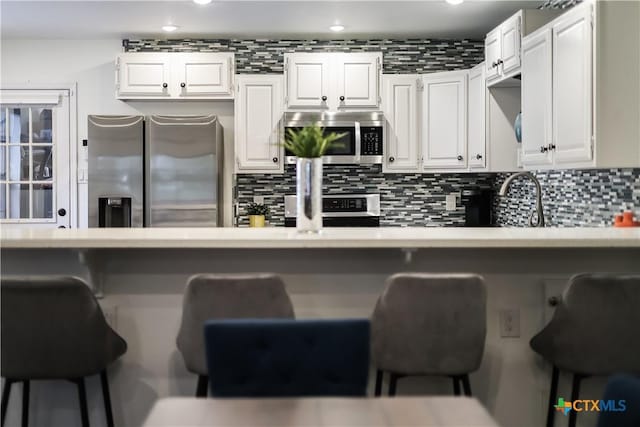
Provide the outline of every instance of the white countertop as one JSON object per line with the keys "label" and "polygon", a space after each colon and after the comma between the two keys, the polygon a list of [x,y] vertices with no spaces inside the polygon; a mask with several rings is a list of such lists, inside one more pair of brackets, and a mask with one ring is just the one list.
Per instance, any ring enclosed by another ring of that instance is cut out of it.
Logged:
{"label": "white countertop", "polygon": [[62,229],[9,229],[5,227],[0,232],[0,247],[4,249],[37,248],[187,248],[244,248],[248,249],[271,248],[486,248],[640,248],[640,228],[434,228],[326,228],[319,234],[302,234],[291,228],[200,228]]}

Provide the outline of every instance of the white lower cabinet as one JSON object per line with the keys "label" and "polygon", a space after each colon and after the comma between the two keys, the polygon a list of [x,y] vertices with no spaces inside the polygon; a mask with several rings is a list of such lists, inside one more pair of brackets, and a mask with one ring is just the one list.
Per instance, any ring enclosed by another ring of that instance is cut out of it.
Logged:
{"label": "white lower cabinet", "polygon": [[235,139],[236,173],[282,173],[284,164],[283,151],[279,144],[280,140],[279,122],[283,113],[284,95],[283,83],[284,79],[282,75],[236,75],[237,89],[235,104]]}
{"label": "white lower cabinet", "polygon": [[466,153],[467,149],[467,71],[454,71],[424,75],[422,79],[424,89],[422,107],[422,152],[423,168],[428,169],[462,169],[467,167]]}
{"label": "white lower cabinet", "polygon": [[417,75],[383,75],[383,110],[386,121],[385,145],[384,149],[385,157],[383,164],[383,172],[418,172],[420,167],[419,120],[418,85],[421,78]]}

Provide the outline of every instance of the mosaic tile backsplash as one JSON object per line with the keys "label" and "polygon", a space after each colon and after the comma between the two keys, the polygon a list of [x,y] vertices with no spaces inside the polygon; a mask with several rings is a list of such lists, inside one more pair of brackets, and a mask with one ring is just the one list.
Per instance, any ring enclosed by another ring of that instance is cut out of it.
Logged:
{"label": "mosaic tile backsplash", "polygon": [[[456,211],[445,211],[445,197],[447,193],[458,192],[473,187],[491,188],[493,184],[493,176],[489,174],[382,174],[381,165],[325,165],[323,171],[323,194],[379,193],[381,201],[381,226],[459,226],[464,224],[464,209],[459,202]],[[246,207],[252,201],[254,196],[263,196],[266,204],[270,206],[272,213],[269,225],[284,225],[284,195],[296,194],[295,165],[285,165],[285,174],[244,174],[235,176],[238,192],[237,196],[239,208],[239,226],[248,226]]]}
{"label": "mosaic tile backsplash", "polygon": [[470,68],[484,60],[484,42],[480,40],[385,39],[373,40],[275,40],[261,39],[257,40],[221,39],[178,39],[174,40],[123,40],[124,51],[135,52],[159,51],[180,52],[235,52],[236,72],[240,74],[271,73],[284,73],[283,54],[293,52],[383,52],[383,72],[391,74],[408,73],[422,73]]}
{"label": "mosaic tile backsplash", "polygon": [[[606,169],[538,171],[533,173],[540,182],[543,194],[543,209],[547,226],[558,227],[591,226],[591,227],[608,226],[612,224],[614,214],[620,213],[624,210],[633,210],[640,216],[640,169]],[[519,178],[511,186],[506,198],[494,197],[493,215],[495,222],[503,226],[527,226],[529,214],[535,207],[535,185],[526,178]],[[508,175],[504,174],[495,174],[494,187],[496,194]]]}

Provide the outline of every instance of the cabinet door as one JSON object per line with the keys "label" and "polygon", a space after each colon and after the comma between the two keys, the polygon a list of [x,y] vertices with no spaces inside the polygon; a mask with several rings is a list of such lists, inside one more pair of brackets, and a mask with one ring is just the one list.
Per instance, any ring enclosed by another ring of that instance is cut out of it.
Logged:
{"label": "cabinet door", "polygon": [[527,37],[523,42],[522,53],[521,107],[522,111],[522,165],[546,165],[552,163],[552,150],[548,149],[552,139],[551,131],[552,127],[552,44],[551,29]]}
{"label": "cabinet door", "polygon": [[569,12],[553,26],[553,144],[555,145],[554,156],[556,163],[566,163],[583,162],[592,160],[591,144],[592,140],[592,33],[590,8],[585,7]]}
{"label": "cabinet door", "polygon": [[286,103],[288,108],[328,108],[328,101],[331,94],[329,86],[330,80],[329,76],[330,68],[330,55],[324,54],[285,54],[285,70],[287,82],[287,99]]}
{"label": "cabinet door", "polygon": [[418,112],[418,87],[419,75],[383,75],[383,109],[386,120],[386,130],[383,171],[388,172],[408,171],[414,172],[419,170]]}
{"label": "cabinet door", "polygon": [[499,68],[498,61],[501,55],[501,51],[500,42],[501,44],[500,26],[489,33],[487,35],[485,39],[485,67],[487,80],[493,80],[499,77]]}
{"label": "cabinet door", "polygon": [[279,121],[283,112],[283,75],[237,75],[238,88],[235,104],[235,141],[237,172],[245,171],[282,172],[284,160],[281,154],[283,149],[278,145],[280,136],[279,127]]}
{"label": "cabinet door", "polygon": [[148,98],[161,98],[170,96],[170,55],[163,53],[129,53],[120,55],[117,60],[117,81],[116,85],[117,97],[121,99]]}
{"label": "cabinet door", "polygon": [[425,168],[449,169],[466,168],[466,121],[467,99],[466,95],[467,71],[454,71],[423,76],[424,89],[423,104],[423,164]]}
{"label": "cabinet door", "polygon": [[468,132],[467,130],[468,144],[469,166],[473,168],[484,168],[486,165],[486,134],[485,130],[486,114],[486,82],[484,72],[485,68],[484,64],[480,64],[469,71],[468,94]]}
{"label": "cabinet door", "polygon": [[521,41],[521,21],[522,17],[519,14],[504,23],[501,27],[501,53],[500,57],[501,71],[502,75],[507,75],[515,72],[520,69],[521,61],[520,55]]}
{"label": "cabinet door", "polygon": [[175,92],[179,97],[184,98],[192,97],[199,98],[215,98],[231,96],[233,86],[232,81],[233,71],[233,54],[217,53],[185,53],[183,54],[174,54],[174,78],[172,84],[175,85]]}
{"label": "cabinet door", "polygon": [[336,98],[335,101],[338,108],[359,107],[379,107],[379,92],[381,69],[381,54],[377,53],[348,53],[335,56],[334,62],[337,75],[337,89],[335,94]]}

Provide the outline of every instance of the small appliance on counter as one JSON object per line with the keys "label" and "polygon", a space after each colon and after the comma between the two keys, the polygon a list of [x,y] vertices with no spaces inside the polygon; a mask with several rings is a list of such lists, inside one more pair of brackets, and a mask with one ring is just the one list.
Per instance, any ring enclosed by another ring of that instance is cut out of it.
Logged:
{"label": "small appliance on counter", "polygon": [[[322,204],[323,227],[380,227],[380,194],[351,194],[349,195],[324,195]],[[287,195],[284,197],[285,207],[285,227],[296,227],[297,200],[296,195]]]}
{"label": "small appliance on counter", "polygon": [[477,189],[462,190],[462,203],[465,208],[465,227],[488,227],[492,226],[492,207],[493,191],[489,189],[475,188]]}

